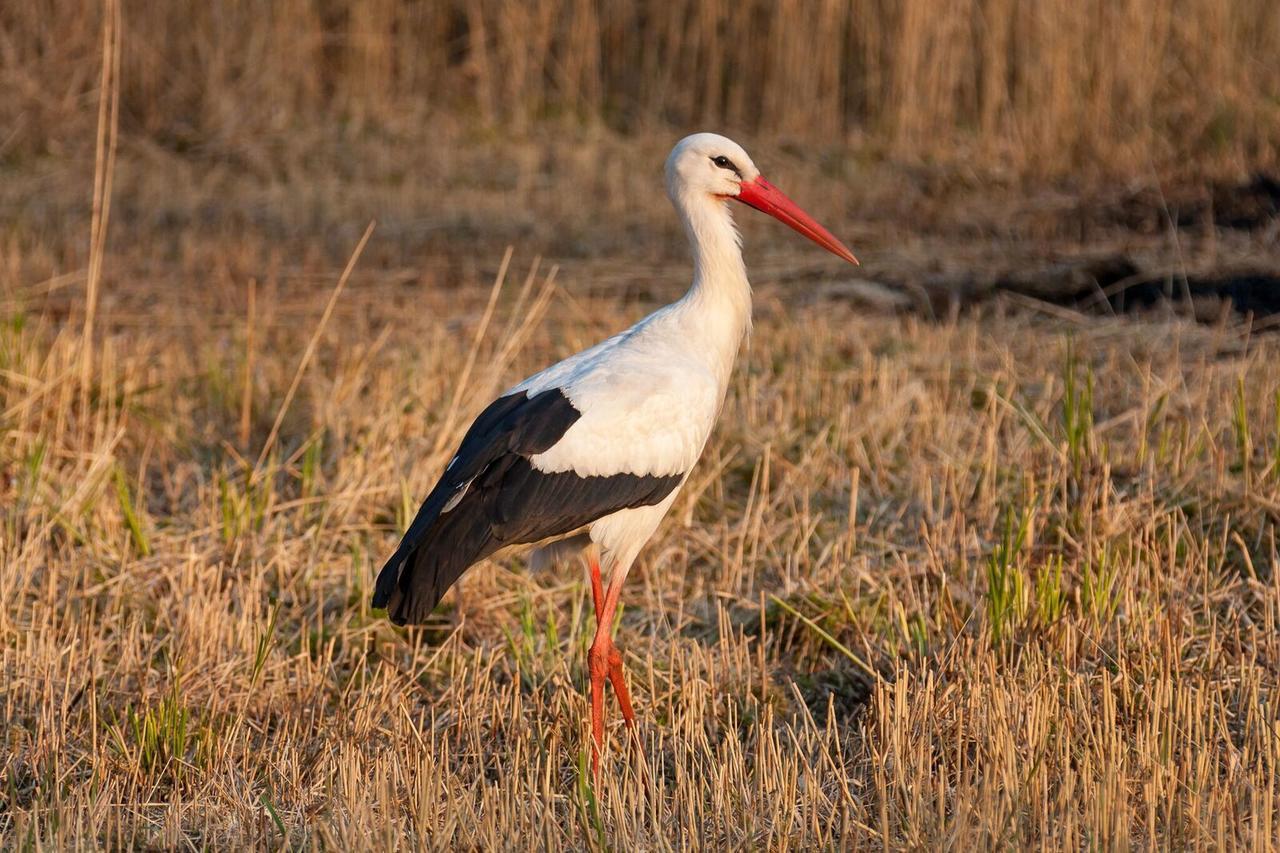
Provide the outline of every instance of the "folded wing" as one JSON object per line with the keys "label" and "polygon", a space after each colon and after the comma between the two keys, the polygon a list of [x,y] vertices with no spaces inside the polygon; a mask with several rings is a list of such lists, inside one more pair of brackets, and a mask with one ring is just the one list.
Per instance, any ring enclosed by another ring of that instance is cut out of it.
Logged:
{"label": "folded wing", "polygon": [[497,399],[475,420],[436,486],[430,492],[394,554],[382,568],[375,587],[373,606],[386,608],[392,621],[399,624],[423,622],[453,582],[471,565],[506,546],[531,543],[568,534],[618,510],[658,504],[682,481],[682,474],[602,473],[585,462],[578,470],[542,471],[533,458],[552,450],[583,415],[559,387],[532,392],[521,390]]}

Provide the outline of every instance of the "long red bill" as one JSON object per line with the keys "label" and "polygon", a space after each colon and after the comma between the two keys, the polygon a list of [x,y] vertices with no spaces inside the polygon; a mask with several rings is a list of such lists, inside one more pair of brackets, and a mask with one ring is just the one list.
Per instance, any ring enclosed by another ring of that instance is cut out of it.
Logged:
{"label": "long red bill", "polygon": [[744,181],[736,199],[777,219],[839,257],[855,265],[859,263],[851,251],[820,224],[777,188],[760,176],[753,181]]}

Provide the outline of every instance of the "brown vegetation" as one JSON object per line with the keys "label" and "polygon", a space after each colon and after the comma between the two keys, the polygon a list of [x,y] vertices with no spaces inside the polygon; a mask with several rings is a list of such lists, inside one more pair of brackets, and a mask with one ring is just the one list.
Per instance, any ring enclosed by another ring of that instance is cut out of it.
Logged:
{"label": "brown vegetation", "polygon": [[[1015,3],[933,4],[641,5],[533,3],[124,4],[118,29],[57,0],[0,10],[0,381],[0,847],[88,847],[777,848],[1275,847],[1280,836],[1280,342],[1229,316],[1198,326],[1159,306],[1139,322],[1050,305],[1026,264],[1114,245],[1173,284],[1228,263],[1275,269],[1277,224],[1263,198],[1242,225],[1221,223],[1225,195],[1169,196],[1154,177],[1110,195],[1072,196],[976,184],[968,172],[865,162],[867,151],[1041,171],[1161,166],[1210,173],[1274,164],[1276,12],[1268,2]],[[626,325],[688,282],[680,237],[656,182],[670,132],[627,137],[592,130],[701,119],[760,128],[756,158],[865,257],[865,275],[902,284],[907,302],[972,270],[1017,278],[1026,314],[997,302],[962,313],[875,314],[850,306],[869,287],[767,223],[743,218],[758,318],[706,456],[630,578],[619,630],[642,723],[638,747],[615,727],[601,785],[586,774],[585,651],[592,626],[580,567],[533,575],[519,560],[477,566],[427,628],[398,631],[367,606],[372,577],[470,417],[504,384]],[[1217,92],[1232,107],[1231,134],[1205,138]],[[812,73],[830,103],[790,97]],[[662,63],[653,63],[623,31],[643,31]],[[700,80],[697,99],[672,86],[664,73]],[[787,139],[833,137],[801,149]]]}
{"label": "brown vegetation", "polygon": [[[125,3],[122,114],[128,128],[172,149],[241,150],[307,132],[315,123],[383,132],[423,125],[430,140],[446,126],[498,128],[505,135],[549,123],[561,127],[601,125],[627,131],[708,126],[833,150],[853,143],[863,153],[1038,175],[1240,171],[1276,164],[1280,130],[1280,6],[1270,0],[908,0],[751,0],[747,2],[599,2],[595,0],[462,0],[396,3],[391,0],[243,0],[233,3],[175,2]],[[90,134],[83,105],[97,83],[100,19],[77,0],[6,3],[0,20],[0,152],[61,149]]]}
{"label": "brown vegetation", "polygon": [[1068,331],[1009,316],[938,325],[857,315],[838,305],[788,306],[776,286],[761,289],[757,326],[706,459],[634,573],[620,630],[643,723],[639,750],[615,728],[606,767],[621,778],[593,788],[585,772],[584,659],[591,628],[581,568],[530,576],[518,561],[478,566],[432,627],[402,633],[367,608],[372,575],[475,408],[503,383],[607,333],[644,309],[628,300],[552,294],[553,312],[521,310],[546,292],[542,273],[510,274],[463,395],[463,418],[441,422],[482,317],[483,289],[431,294],[380,272],[355,273],[324,328],[314,270],[284,271],[257,285],[255,309],[236,282],[193,261],[183,293],[143,283],[102,311],[93,372],[82,386],[80,329],[26,308],[42,302],[39,287],[9,296],[0,337],[4,530],[0,633],[5,751],[0,831],[9,844],[320,844],[347,849],[408,839],[443,848],[529,845],[646,847],[863,845],[1266,846],[1280,826],[1276,673],[1280,663],[1280,388],[1275,341],[1248,346],[1239,328],[1111,320]]}

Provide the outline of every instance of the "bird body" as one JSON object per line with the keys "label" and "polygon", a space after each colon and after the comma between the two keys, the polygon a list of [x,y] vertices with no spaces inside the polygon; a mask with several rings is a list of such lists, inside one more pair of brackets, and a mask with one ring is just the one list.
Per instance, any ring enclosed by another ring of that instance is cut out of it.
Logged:
{"label": "bird body", "polygon": [[[690,289],[680,300],[657,310],[625,331],[541,371],[508,390],[479,415],[377,580],[373,603],[399,624],[423,621],[449,587],[470,565],[511,545],[571,540],[592,545],[592,581],[599,628],[591,653],[593,733],[598,748],[603,727],[599,693],[606,675],[619,695],[628,723],[633,718],[621,671],[621,660],[607,630],[628,570],[669,509],[704,448],[721,409],[739,347],[750,325],[751,293],[728,200],[742,201],[772,215],[853,263],[852,253],[761,177],[742,147],[716,134],[694,134],[678,143],[666,163],[667,191],[684,224],[693,253],[694,273]],[[611,569],[607,594],[602,588],[600,562]]]}
{"label": "bird body", "polygon": [[563,391],[573,406],[583,413],[555,446],[531,459],[541,471],[572,470],[587,476],[623,473],[663,475],[688,473],[698,459],[713,426],[727,386],[727,371],[719,371],[707,352],[700,352],[694,335],[680,312],[668,307],[600,345],[533,376],[512,390],[535,392],[556,388]]}

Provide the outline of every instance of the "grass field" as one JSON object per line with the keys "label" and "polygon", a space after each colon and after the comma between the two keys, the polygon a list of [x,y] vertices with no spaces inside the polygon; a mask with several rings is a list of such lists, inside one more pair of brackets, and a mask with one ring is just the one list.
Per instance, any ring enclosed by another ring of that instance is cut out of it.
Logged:
{"label": "grass field", "polygon": [[473,413],[504,383],[605,334],[646,310],[636,299],[562,289],[517,253],[488,320],[486,287],[422,288],[377,271],[354,274],[324,317],[339,271],[285,270],[248,293],[193,266],[182,290],[140,282],[100,311],[94,348],[84,349],[81,326],[40,310],[41,289],[9,292],[0,340],[4,530],[0,621],[5,757],[0,834],[17,846],[380,845],[406,839],[436,847],[532,845],[621,847],[876,845],[1266,846],[1280,828],[1276,678],[1280,655],[1276,522],[1280,509],[1280,346],[1232,326],[1200,327],[1172,318],[1065,326],[994,314],[939,324],[857,313],[837,303],[799,305],[787,287],[761,286],[754,333],[705,459],[630,579],[619,629],[643,723],[637,750],[614,728],[602,785],[585,776],[584,655],[591,628],[581,567],[530,576],[518,561],[476,567],[431,627],[396,631],[367,606],[372,576]]}
{"label": "grass field", "polygon": [[[935,16],[929,3],[822,3],[823,17],[790,28],[797,5],[658,4],[516,3],[305,2],[121,7],[119,23],[48,0],[0,11],[0,848],[856,849],[1273,848],[1280,846],[1280,346],[1275,322],[1161,306],[1134,316],[1091,315],[1043,300],[988,298],[995,277],[1097,252],[1121,253],[1175,289],[1201,273],[1280,270],[1280,219],[1227,227],[1183,199],[1277,164],[1280,22],[1274,3],[1130,0],[1084,16],[1073,2],[974,1]],[[601,781],[589,775],[585,651],[594,627],[581,565],[532,574],[520,558],[477,565],[424,628],[397,630],[367,604],[374,575],[474,415],[506,385],[619,329],[683,291],[689,276],[680,230],[659,187],[661,157],[691,122],[726,122],[769,176],[848,242],[866,264],[856,275],[765,218],[740,213],[756,298],[755,323],[706,454],[629,578],[617,630],[641,724],[634,744],[614,712]],[[633,57],[641,28],[669,74],[699,72],[696,99]],[[954,286],[983,297],[931,302],[918,294]],[[811,74],[827,100],[794,98]],[[884,284],[875,309],[851,287]]]}

